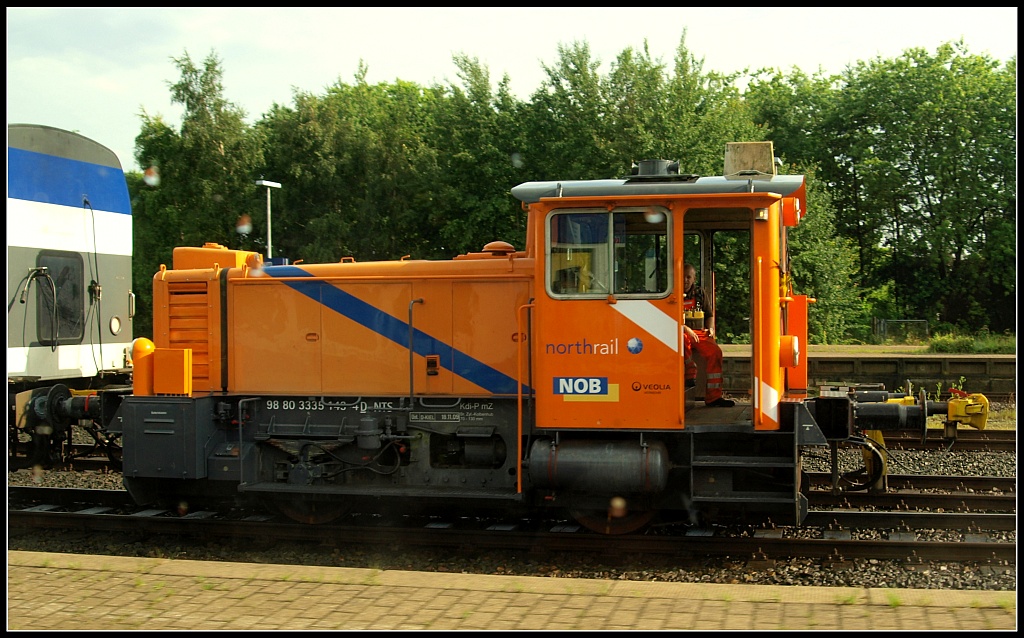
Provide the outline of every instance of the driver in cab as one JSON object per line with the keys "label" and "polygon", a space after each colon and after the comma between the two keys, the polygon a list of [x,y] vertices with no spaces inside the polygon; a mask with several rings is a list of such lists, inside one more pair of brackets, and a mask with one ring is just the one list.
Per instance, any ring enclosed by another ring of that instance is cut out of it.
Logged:
{"label": "driver in cab", "polygon": [[723,352],[714,339],[714,319],[705,290],[696,284],[696,272],[694,266],[688,263],[684,265],[684,312],[700,311],[704,313],[704,330],[696,330],[684,325],[685,336],[684,341],[686,365],[685,371],[686,387],[692,387],[696,384],[697,368],[692,356],[694,352],[703,358],[706,364],[705,406],[710,407],[733,407],[736,402],[723,398],[722,381],[722,366]]}

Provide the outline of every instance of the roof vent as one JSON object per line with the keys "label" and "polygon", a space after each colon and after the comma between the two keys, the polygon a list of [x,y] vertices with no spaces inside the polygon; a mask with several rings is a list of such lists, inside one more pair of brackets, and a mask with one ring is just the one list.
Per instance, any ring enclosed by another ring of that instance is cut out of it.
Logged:
{"label": "roof vent", "polygon": [[494,255],[508,255],[515,252],[514,246],[509,243],[504,241],[492,241],[484,246],[483,251],[484,253],[488,253]]}
{"label": "roof vent", "polygon": [[656,160],[640,160],[638,164],[633,164],[631,168],[631,176],[626,178],[626,182],[692,182],[700,177],[694,174],[679,174],[679,162],[661,159]]}
{"label": "roof vent", "polygon": [[675,175],[679,174],[679,161],[674,161],[659,159],[657,160],[639,160],[639,166],[635,165],[632,168],[632,174],[644,176],[657,175]]}

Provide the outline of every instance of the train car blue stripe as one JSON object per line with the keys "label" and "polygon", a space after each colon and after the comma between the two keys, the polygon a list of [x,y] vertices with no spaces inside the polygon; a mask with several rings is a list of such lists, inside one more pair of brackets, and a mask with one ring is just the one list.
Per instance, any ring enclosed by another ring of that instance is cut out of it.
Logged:
{"label": "train car blue stripe", "polygon": [[16,148],[8,147],[8,197],[83,209],[83,196],[87,197],[93,209],[131,215],[131,207],[124,173],[116,168]]}
{"label": "train car blue stripe", "polygon": [[[306,296],[319,302],[345,317],[404,347],[408,347],[409,333],[409,324],[390,315],[329,283],[316,280],[312,281],[287,281],[283,283]],[[441,365],[457,375],[462,377],[494,394],[516,394],[516,380],[511,377],[433,337],[426,333],[414,328],[413,333],[413,348],[415,353],[421,356],[433,354],[439,355]],[[292,266],[266,266],[263,271],[271,277],[312,277],[306,270]],[[524,394],[530,390],[524,385]]]}

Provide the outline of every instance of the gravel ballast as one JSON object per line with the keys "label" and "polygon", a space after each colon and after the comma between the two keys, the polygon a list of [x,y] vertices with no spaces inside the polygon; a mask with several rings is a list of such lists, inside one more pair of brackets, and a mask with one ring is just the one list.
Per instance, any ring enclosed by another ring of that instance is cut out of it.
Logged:
{"label": "gravel ballast", "polygon": [[[476,553],[393,547],[344,545],[336,543],[277,543],[270,547],[253,547],[251,543],[207,542],[155,537],[140,539],[129,534],[99,534],[51,530],[9,534],[8,550],[120,555],[201,560],[401,569],[406,570],[543,576],[547,577],[714,583],[977,590],[1016,591],[1016,567],[983,565],[950,561],[909,565],[897,560],[850,560],[842,568],[812,559],[777,560],[767,566],[755,566],[746,561],[718,557],[677,565],[645,565],[643,559],[598,557],[577,553],[538,556],[492,550]],[[890,460],[892,472],[914,474],[1016,476],[1016,455],[1012,453],[894,451]],[[38,471],[22,470],[8,473],[8,485],[121,489],[119,473]],[[1015,540],[1015,532],[1003,533],[1006,540]],[[827,471],[827,466],[806,468],[812,471]]]}

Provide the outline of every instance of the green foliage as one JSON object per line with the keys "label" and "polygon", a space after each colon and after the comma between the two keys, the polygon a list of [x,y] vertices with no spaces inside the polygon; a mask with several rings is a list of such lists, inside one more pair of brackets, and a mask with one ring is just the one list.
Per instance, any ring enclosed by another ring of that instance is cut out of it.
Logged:
{"label": "green foliage", "polygon": [[[721,343],[750,343],[751,320],[750,233],[746,231],[719,231],[713,235],[715,308],[715,327]],[[710,290],[712,282],[702,282],[705,288]]]}
{"label": "green foliage", "polygon": [[946,335],[935,335],[930,339],[929,346],[929,351],[939,353],[974,353],[974,338],[966,335],[960,335],[948,334]]}
{"label": "green foliage", "polygon": [[826,122],[826,139],[834,141],[822,163],[838,191],[839,231],[858,242],[862,283],[871,288],[891,280],[896,308],[901,316],[938,316],[943,320],[977,326],[985,324],[989,308],[998,307],[1001,321],[1005,316],[1006,291],[1013,291],[1014,262],[1004,249],[1014,217],[1015,89],[1007,69],[988,57],[968,55],[962,43],[942,44],[934,54],[911,48],[898,58],[859,62],[844,73],[845,83]]}
{"label": "green foliage", "polygon": [[998,335],[990,333],[986,330],[982,330],[976,335],[957,333],[948,333],[934,334],[929,341],[929,351],[937,353],[982,354],[1016,354],[1015,336],[1008,333]]}
{"label": "green foliage", "polygon": [[147,223],[146,214],[148,209],[143,201],[148,195],[142,172],[127,171],[125,175],[133,214],[133,249],[132,272],[132,291],[136,296],[136,313],[132,320],[132,337],[141,337],[152,338],[152,281],[155,271],[151,266],[151,260],[139,252],[141,244],[153,245],[157,243],[150,239],[143,241],[151,229],[151,225]]}
{"label": "green foliage", "polygon": [[982,354],[1016,354],[1016,345],[1015,336],[1008,331],[1002,334],[993,334],[986,330],[981,330],[975,337],[975,353]]}
{"label": "green foliage", "polygon": [[936,389],[934,393],[930,393],[929,396],[931,400],[937,402],[943,399],[946,393],[952,394],[950,390],[954,389],[962,392],[967,378],[961,375],[958,380],[950,383],[936,382]]}
{"label": "green foliage", "polygon": [[856,271],[856,254],[851,242],[835,235],[834,223],[835,215],[827,191],[813,188],[817,185],[814,169],[808,167],[805,171],[809,187],[808,214],[790,233],[791,268],[795,290],[817,300],[808,309],[808,339],[811,344],[840,344],[863,339],[869,328],[866,303],[858,297],[858,287],[854,279]]}
{"label": "green foliage", "polygon": [[428,253],[438,257],[479,250],[491,240],[504,240],[521,249],[525,244],[525,221],[521,210],[508,195],[509,185],[522,181],[524,141],[516,121],[523,105],[509,94],[507,77],[500,82],[497,93],[492,94],[488,70],[474,58],[455,56],[462,86],[435,87],[439,94],[434,123],[428,134],[427,143],[435,150],[439,172],[431,207],[431,217],[437,227],[436,237],[428,234],[424,238],[428,245],[432,243],[444,248]]}
{"label": "green foliage", "polygon": [[244,113],[223,98],[221,61],[211,52],[200,69],[186,53],[181,58],[173,59],[181,73],[181,79],[171,85],[172,101],[185,107],[180,133],[160,117],[142,113],[142,129],[135,141],[136,159],[140,166],[156,168],[160,182],[150,185],[135,175],[128,182],[133,210],[133,278],[139,312],[135,324],[136,336],[150,336],[152,293],[150,282],[161,264],[171,265],[173,247],[180,245],[200,246],[207,241],[238,248],[239,239],[234,231],[240,214],[255,209],[253,203],[261,200],[253,183],[259,176],[255,170],[262,162],[262,149],[243,120]]}
{"label": "green foliage", "polygon": [[[170,85],[172,100],[186,108],[179,127],[144,112],[135,152],[140,165],[159,167],[160,186],[147,185],[138,174],[128,177],[135,218],[135,285],[139,300],[136,335],[149,326],[149,282],[161,263],[170,264],[172,247],[212,242],[264,252],[267,241],[265,191],[252,183],[263,176],[284,185],[273,193],[274,254],[310,262],[342,259],[448,258],[500,239],[525,248],[525,217],[508,189],[529,180],[606,178],[627,175],[632,161],[652,158],[679,159],[683,172],[720,175],[725,142],[771,139],[790,171],[807,174],[808,215],[788,235],[794,290],[818,300],[808,308],[811,343],[861,343],[871,339],[871,318],[926,317],[962,331],[1010,329],[1016,323],[1016,59],[1003,63],[967,53],[961,42],[944,45],[933,54],[914,48],[895,58],[858,62],[840,76],[765,69],[726,75],[704,70],[704,61],[687,48],[685,29],[670,63],[651,58],[647,43],[622,50],[605,72],[585,41],[559,45],[557,59],[542,65],[546,78],[525,103],[510,95],[507,75],[493,88],[487,68],[474,57],[455,55],[458,82],[424,87],[406,81],[369,85],[366,65],[360,62],[352,83],[338,82],[319,94],[296,92],[290,105],[275,105],[251,126],[224,96],[221,62],[212,52],[199,66],[187,54],[173,59],[182,77]],[[725,234],[716,240],[716,258],[730,266],[719,282],[718,334],[724,343],[749,341],[749,284],[741,281],[749,266],[742,238]],[[235,233],[236,220],[245,212],[255,226],[249,235]]]}
{"label": "green foliage", "polygon": [[835,210],[835,227],[839,236],[854,243],[856,280],[873,317],[931,317],[970,329],[986,325],[1002,330],[1015,326],[1016,114],[1016,57],[1003,64],[988,57],[969,54],[961,41],[944,44],[933,53],[911,48],[896,58],[859,61],[839,77],[808,77],[797,69],[786,75],[770,69],[755,74],[745,95],[755,120],[789,161],[815,164]]}
{"label": "green foliage", "polygon": [[829,76],[819,72],[812,77],[795,68],[787,75],[776,69],[760,69],[751,76],[744,98],[755,124],[764,129],[765,138],[773,141],[776,152],[783,160],[792,163],[814,164],[820,160],[822,151],[821,137],[823,133],[820,129],[827,115],[833,110],[839,87],[840,76]]}

